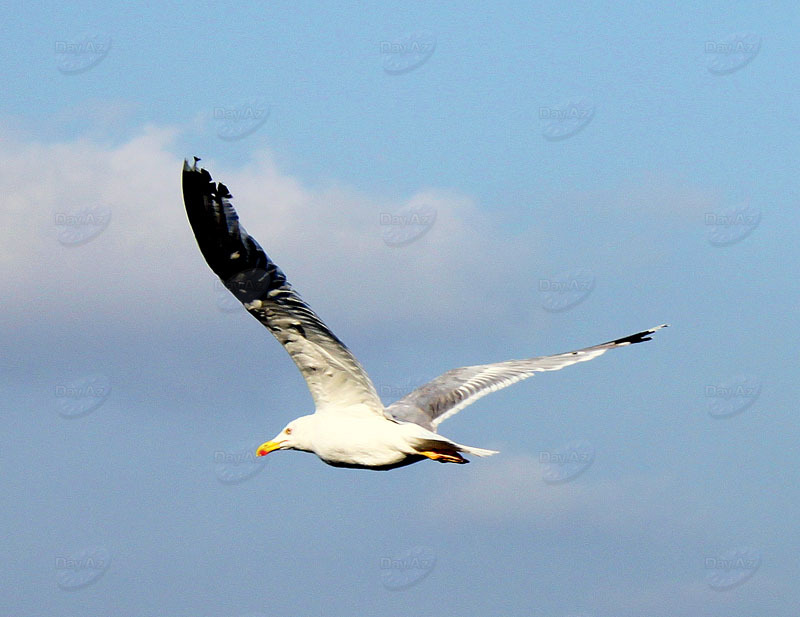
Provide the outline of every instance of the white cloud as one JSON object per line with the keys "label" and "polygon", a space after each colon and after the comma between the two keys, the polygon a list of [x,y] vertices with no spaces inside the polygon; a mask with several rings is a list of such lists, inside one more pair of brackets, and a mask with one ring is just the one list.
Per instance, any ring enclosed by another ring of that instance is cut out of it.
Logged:
{"label": "white cloud", "polygon": [[561,556],[575,554],[586,556],[582,547],[589,546],[598,557],[605,556],[615,565],[607,580],[587,582],[587,589],[596,586],[597,594],[592,598],[590,615],[620,614],[627,615],[663,614],[663,607],[669,605],[676,614],[701,614],[709,606],[731,610],[746,597],[755,605],[769,604],[771,598],[784,597],[792,587],[791,577],[781,572],[762,570],[736,590],[725,592],[714,591],[707,583],[704,562],[710,537],[728,537],[729,529],[719,529],[719,519],[690,488],[696,488],[703,495],[703,487],[688,487],[677,478],[667,474],[651,476],[640,474],[614,479],[593,480],[592,471],[570,483],[553,486],[543,482],[541,464],[532,456],[501,455],[482,461],[462,473],[448,477],[446,486],[433,488],[428,495],[429,502],[419,508],[419,524],[442,526],[441,533],[473,535],[490,534],[499,529],[517,528],[534,529],[545,553],[550,551]]}
{"label": "white cloud", "polygon": [[582,521],[593,528],[625,527],[631,525],[652,524],[674,505],[674,496],[683,494],[673,479],[666,477],[631,476],[614,480],[591,481],[584,477],[559,485],[547,484],[543,479],[543,465],[533,456],[502,455],[482,462],[473,471],[448,484],[449,497],[446,504],[436,500],[430,507],[442,509],[441,515],[447,514],[451,522],[474,523],[510,523],[522,521],[536,521],[538,526],[556,528]]}
{"label": "white cloud", "polygon": [[[4,193],[3,214],[7,223],[0,233],[0,287],[6,297],[33,298],[48,321],[70,320],[81,314],[112,318],[120,324],[168,321],[186,311],[215,305],[213,277],[197,251],[182,205],[180,175],[182,160],[171,152],[176,130],[146,126],[137,136],[118,146],[102,145],[83,139],[62,143],[10,142],[0,155],[0,189]],[[229,185],[242,221],[312,305],[324,304],[328,316],[332,309],[364,326],[378,326],[394,316],[422,319],[429,323],[449,319],[454,309],[469,301],[469,309],[458,313],[460,321],[490,321],[505,314],[514,285],[515,247],[499,241],[491,220],[469,197],[434,188],[424,189],[404,200],[377,198],[336,183],[315,190],[278,169],[269,152],[261,150],[245,167],[233,169],[208,158],[202,162],[215,178]],[[423,204],[436,211],[436,220],[429,232],[411,244],[395,248],[384,243],[380,215]],[[54,216],[100,205],[111,210],[111,221],[106,230],[81,246],[60,245]],[[7,310],[23,320],[31,309],[20,301]]]}
{"label": "white cloud", "polygon": [[[406,198],[368,195],[348,185],[331,181],[317,188],[280,170],[269,151],[261,150],[245,166],[235,167],[214,161],[213,154],[202,161],[216,179],[228,184],[245,227],[256,237],[306,299],[329,321],[368,330],[402,322],[419,334],[451,324],[455,313],[461,331],[484,329],[496,337],[545,323],[536,290],[536,280],[559,263],[573,265],[572,244],[564,257],[554,246],[545,252],[547,227],[517,231],[512,242],[495,225],[491,215],[468,196],[437,188],[424,188]],[[40,143],[7,136],[7,146],[0,154],[0,176],[5,224],[0,232],[0,287],[5,295],[33,298],[50,323],[87,315],[96,319],[113,318],[118,325],[135,323],[142,332],[152,323],[163,324],[216,302],[214,279],[197,250],[183,208],[180,187],[181,158],[173,153],[176,128],[143,127],[135,137],[117,146],[83,139],[59,143]],[[696,213],[708,208],[708,199],[698,189],[672,190],[668,181],[654,178],[621,193],[628,195],[617,207],[628,212],[639,203],[664,211],[673,203]],[[111,223],[96,238],[80,246],[60,245],[54,216],[96,206],[111,209]],[[436,212],[431,230],[405,246],[388,246],[380,216],[410,208]],[[7,310],[21,319],[30,318],[30,308],[19,302]],[[614,209],[614,196],[610,193],[594,200]]]}

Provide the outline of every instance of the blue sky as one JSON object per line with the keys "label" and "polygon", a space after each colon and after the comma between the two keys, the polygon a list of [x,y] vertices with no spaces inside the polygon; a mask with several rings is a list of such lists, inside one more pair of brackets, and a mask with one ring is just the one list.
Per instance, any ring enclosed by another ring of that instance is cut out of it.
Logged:
{"label": "blue sky", "polygon": [[[511,3],[486,9],[471,5],[262,3],[185,3],[150,8],[111,3],[6,8],[0,62],[6,85],[0,105],[1,285],[4,301],[0,379],[5,427],[0,440],[0,522],[7,533],[2,614],[185,616],[501,614],[543,617],[795,615],[798,602],[797,382],[798,236],[798,12],[791,6],[715,2],[695,5]],[[655,340],[491,394],[440,427],[449,438],[502,453],[461,466],[423,463],[384,474],[335,469],[306,454],[282,451],[256,464],[249,453],[291,419],[313,409],[296,367],[263,327],[231,303],[201,258],[185,217],[180,192],[181,160],[193,154],[231,188],[242,220],[318,313],[361,359],[387,403],[452,367],[567,351],[670,322]]]}

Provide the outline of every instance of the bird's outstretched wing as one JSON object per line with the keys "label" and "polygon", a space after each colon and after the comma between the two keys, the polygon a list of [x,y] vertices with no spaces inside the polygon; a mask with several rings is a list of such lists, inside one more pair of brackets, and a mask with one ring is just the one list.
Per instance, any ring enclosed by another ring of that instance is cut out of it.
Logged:
{"label": "bird's outstretched wing", "polygon": [[483,396],[511,385],[529,377],[538,372],[559,370],[573,364],[590,360],[603,354],[610,349],[651,340],[650,334],[668,325],[664,324],[654,328],[588,348],[554,355],[453,369],[417,389],[398,401],[387,407],[386,412],[397,420],[413,422],[435,432],[440,423]]}
{"label": "bird's outstretched wing", "polygon": [[383,415],[383,406],[370,379],[352,353],[326,326],[292,288],[283,273],[239,223],[238,217],[231,203],[232,196],[224,184],[214,182],[207,170],[198,168],[196,158],[193,166],[183,164],[183,195],[188,218],[200,249],[207,263],[225,285],[253,316],[266,326],[285,348],[305,379],[318,412],[356,405],[364,405]]}

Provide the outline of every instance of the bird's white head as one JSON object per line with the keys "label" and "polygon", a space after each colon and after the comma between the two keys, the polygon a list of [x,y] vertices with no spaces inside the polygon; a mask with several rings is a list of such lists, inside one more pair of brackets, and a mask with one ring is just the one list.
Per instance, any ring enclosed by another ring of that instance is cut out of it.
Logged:
{"label": "bird's white head", "polygon": [[262,444],[257,450],[257,456],[263,456],[277,450],[291,449],[309,451],[311,450],[310,439],[310,433],[307,428],[313,417],[309,415],[298,418],[287,424],[273,439]]}

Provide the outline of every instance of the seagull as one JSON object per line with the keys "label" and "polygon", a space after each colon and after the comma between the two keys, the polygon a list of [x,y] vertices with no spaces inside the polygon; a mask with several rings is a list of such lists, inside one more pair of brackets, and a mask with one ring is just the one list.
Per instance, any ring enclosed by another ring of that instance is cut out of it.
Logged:
{"label": "seagull", "polygon": [[482,397],[541,372],[559,370],[567,366],[593,359],[612,349],[651,340],[651,335],[666,324],[598,345],[555,355],[458,368],[447,372],[387,407],[383,405],[370,378],[352,353],[301,298],[288,282],[284,274],[240,224],[231,201],[232,195],[224,184],[214,182],[209,172],[197,166],[199,159],[195,157],[192,166],[185,160],[182,179],[183,195],[188,218],[201,252],[209,266],[251,315],[264,325],[284,347],[304,378],[315,404],[315,413],[292,420],[272,439],[257,448],[257,457],[278,450],[298,450],[312,453],[331,466],[376,470],[389,470],[428,459],[444,463],[468,463],[462,453],[483,457],[493,455],[496,451],[459,444],[437,433],[439,424]]}

